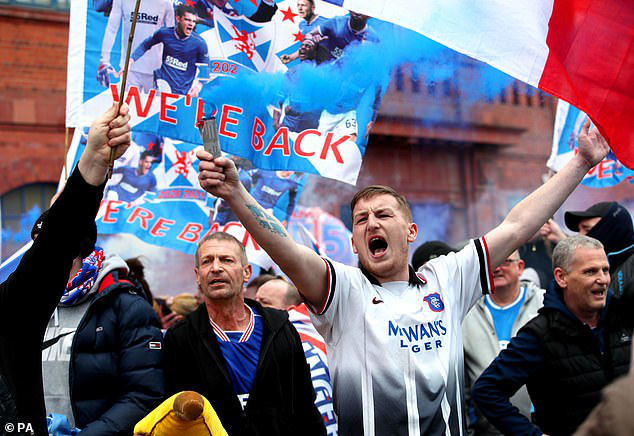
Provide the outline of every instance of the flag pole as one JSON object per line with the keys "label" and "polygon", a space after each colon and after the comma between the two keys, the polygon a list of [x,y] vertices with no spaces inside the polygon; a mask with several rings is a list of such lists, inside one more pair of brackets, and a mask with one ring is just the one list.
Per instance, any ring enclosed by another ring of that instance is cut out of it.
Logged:
{"label": "flag pole", "polygon": [[[120,95],[119,99],[118,110],[120,109],[124,101],[127,77],[132,44],[136,25],[138,12],[141,0],[136,0],[135,8],[133,14],[131,27],[129,35],[125,63],[123,71],[123,77],[121,83]],[[116,151],[116,147],[112,147],[110,151],[110,156],[107,174],[107,179],[110,179],[112,175]]]}
{"label": "flag pole", "polygon": [[67,158],[69,147],[69,141],[68,143],[69,135],[69,129],[67,126],[65,129],[64,151],[64,162],[63,166],[64,170],[64,176],[65,182],[68,178],[67,159]]}

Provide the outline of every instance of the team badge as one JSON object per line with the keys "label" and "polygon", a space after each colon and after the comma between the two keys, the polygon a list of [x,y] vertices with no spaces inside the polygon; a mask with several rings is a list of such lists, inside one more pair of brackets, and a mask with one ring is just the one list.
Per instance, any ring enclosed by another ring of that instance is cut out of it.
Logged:
{"label": "team badge", "polygon": [[444,304],[439,293],[438,292],[434,292],[434,293],[429,294],[422,299],[426,302],[427,302],[431,310],[435,312],[440,312],[444,310]]}

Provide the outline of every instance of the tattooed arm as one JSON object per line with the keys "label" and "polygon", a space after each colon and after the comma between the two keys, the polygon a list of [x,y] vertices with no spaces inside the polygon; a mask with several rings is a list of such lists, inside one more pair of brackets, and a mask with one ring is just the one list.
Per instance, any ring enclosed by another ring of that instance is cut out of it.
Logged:
{"label": "tattooed arm", "polygon": [[292,240],[283,226],[276,218],[264,210],[247,191],[241,183],[234,163],[229,159],[223,157],[215,159],[207,152],[200,150],[196,153],[200,161],[199,172],[199,180],[202,188],[213,195],[221,198],[226,201],[241,222],[253,237],[289,277],[303,296],[307,303],[316,308],[323,307],[327,294],[327,274],[326,265],[316,253],[308,248]]}

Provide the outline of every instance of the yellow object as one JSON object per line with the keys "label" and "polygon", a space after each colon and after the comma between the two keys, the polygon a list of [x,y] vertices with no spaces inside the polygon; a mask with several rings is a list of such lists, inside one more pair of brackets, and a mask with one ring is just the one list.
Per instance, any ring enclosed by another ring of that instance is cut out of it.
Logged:
{"label": "yellow object", "polygon": [[174,395],[165,401],[135,425],[134,436],[228,436],[215,411],[207,399],[195,392],[185,391]]}

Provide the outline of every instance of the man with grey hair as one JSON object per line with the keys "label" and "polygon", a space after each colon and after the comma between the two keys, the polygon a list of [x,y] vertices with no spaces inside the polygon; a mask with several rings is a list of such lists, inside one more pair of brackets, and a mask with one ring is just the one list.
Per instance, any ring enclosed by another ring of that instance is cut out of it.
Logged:
{"label": "man with grey hair", "polygon": [[290,323],[286,312],[263,307],[254,300],[244,299],[243,291],[250,278],[252,269],[248,262],[244,247],[235,237],[223,232],[216,232],[203,237],[196,250],[194,271],[199,290],[205,301],[181,322],[167,331],[163,344],[166,390],[169,395],[186,390],[196,391],[209,400],[228,433],[232,435],[291,435],[298,428],[308,435],[326,435],[324,424],[314,403],[315,395],[299,335]]}
{"label": "man with grey hair", "polygon": [[[627,373],[630,362],[631,337],[634,326],[634,319],[631,315],[634,304],[629,296],[611,304],[609,264],[602,243],[583,234],[561,240],[553,252],[555,286],[548,291],[544,299],[544,306],[537,317],[530,321],[511,341],[508,346],[477,380],[473,389],[473,397],[476,404],[489,421],[505,434],[534,434],[565,435],[572,434],[601,399],[601,390],[616,378]],[[535,407],[534,424],[510,404],[509,397],[525,384]]]}

